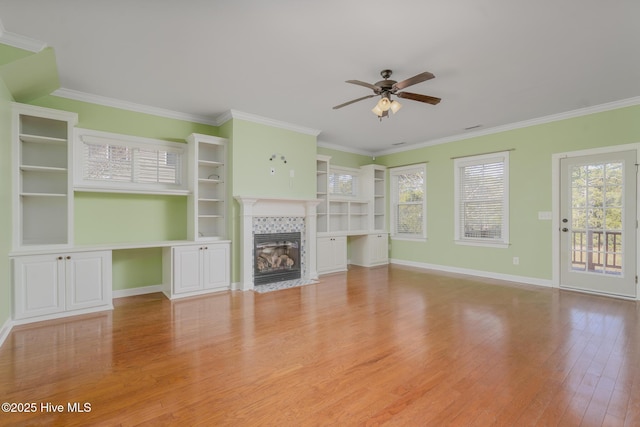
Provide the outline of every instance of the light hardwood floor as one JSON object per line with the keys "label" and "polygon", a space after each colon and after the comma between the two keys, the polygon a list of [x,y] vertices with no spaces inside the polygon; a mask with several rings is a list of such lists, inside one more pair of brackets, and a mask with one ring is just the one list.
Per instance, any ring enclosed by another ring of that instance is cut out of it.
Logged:
{"label": "light hardwood floor", "polygon": [[[115,311],[16,327],[0,350],[0,401],[37,404],[36,414],[0,413],[0,425],[113,425],[300,426],[312,425],[469,426],[573,426],[640,426],[640,313],[637,302],[394,266],[368,269],[353,267],[346,273],[323,276],[319,284],[262,294],[251,292],[226,292],[171,302],[158,293],[115,300]],[[90,412],[68,413],[68,402],[90,403]],[[64,413],[43,412],[41,404],[64,405]]]}

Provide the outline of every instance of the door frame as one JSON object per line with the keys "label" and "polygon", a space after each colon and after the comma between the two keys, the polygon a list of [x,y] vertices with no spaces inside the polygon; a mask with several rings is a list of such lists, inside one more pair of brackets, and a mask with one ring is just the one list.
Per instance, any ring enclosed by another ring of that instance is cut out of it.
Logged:
{"label": "door frame", "polygon": [[[560,222],[561,210],[560,212],[561,159],[568,158],[617,152],[635,150],[637,160],[640,164],[640,142],[630,144],[602,147],[552,154],[552,224],[551,228],[552,238],[552,287],[560,288]],[[638,270],[640,266],[640,241],[639,228],[636,226],[636,274],[640,274]],[[636,176],[636,216],[640,217],[640,172]],[[580,290],[575,291],[626,299],[640,300],[640,286],[636,282],[636,298],[604,294]]]}

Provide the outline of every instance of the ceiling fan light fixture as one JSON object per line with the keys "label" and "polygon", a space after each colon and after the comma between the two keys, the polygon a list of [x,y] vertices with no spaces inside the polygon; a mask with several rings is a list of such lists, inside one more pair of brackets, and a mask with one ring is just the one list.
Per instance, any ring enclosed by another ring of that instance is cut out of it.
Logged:
{"label": "ceiling fan light fixture", "polygon": [[397,101],[392,101],[390,105],[390,109],[394,114],[398,112],[402,107],[402,104]]}
{"label": "ceiling fan light fixture", "polygon": [[391,107],[391,102],[389,98],[384,96],[378,101],[377,106],[379,108],[383,111],[388,111]]}
{"label": "ceiling fan light fixture", "polygon": [[375,115],[376,113],[376,116],[381,117],[384,111],[379,107],[379,103],[371,110]]}

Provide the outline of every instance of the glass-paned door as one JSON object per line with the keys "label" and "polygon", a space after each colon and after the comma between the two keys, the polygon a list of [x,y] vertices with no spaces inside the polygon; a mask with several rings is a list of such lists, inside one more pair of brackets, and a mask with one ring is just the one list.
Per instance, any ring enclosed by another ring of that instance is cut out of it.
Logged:
{"label": "glass-paned door", "polygon": [[560,227],[561,259],[560,286],[603,293],[636,297],[636,151],[625,151],[612,153],[565,158],[561,160],[561,218]]}

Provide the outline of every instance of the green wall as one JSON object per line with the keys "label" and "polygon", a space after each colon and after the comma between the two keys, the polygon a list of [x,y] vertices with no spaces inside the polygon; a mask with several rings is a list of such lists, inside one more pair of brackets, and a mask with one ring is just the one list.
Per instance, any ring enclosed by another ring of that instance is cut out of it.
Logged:
{"label": "green wall", "polygon": [[0,203],[1,207],[0,212],[0,329],[11,317],[11,308],[12,294],[10,261],[8,256],[11,249],[12,234],[11,215],[11,184],[12,180],[11,173],[11,132],[12,126],[10,101],[14,100],[1,78],[0,81]]}
{"label": "green wall", "polygon": [[374,160],[372,156],[359,154],[318,146],[317,149],[317,154],[331,156],[330,163],[333,166],[339,166],[355,168],[366,165],[379,163]]}
{"label": "green wall", "polygon": [[[552,239],[551,220],[538,220],[538,211],[552,211],[552,155],[556,153],[640,142],[640,106],[629,107],[492,134],[378,157],[376,162],[390,167],[427,161],[427,230],[428,238],[426,242],[412,242],[396,240],[391,241],[391,258],[405,261],[548,280],[552,279]],[[510,246],[506,249],[455,245],[454,240],[454,173],[452,157],[471,155],[514,148],[510,155]],[[513,265],[512,259],[517,256],[521,259],[519,265]]]}
{"label": "green wall", "polygon": [[[233,150],[232,165],[233,195],[271,197],[306,198],[315,198],[316,181],[316,137],[288,130],[242,120],[233,120]],[[290,178],[290,171],[294,171],[294,177]],[[277,155],[276,159],[270,160],[273,154]],[[270,173],[271,167],[275,170],[275,174]],[[281,155],[286,158],[286,163],[281,159]]]}
{"label": "green wall", "polygon": [[76,192],[74,196],[75,234],[75,244],[82,245],[109,243],[129,243],[170,240],[187,240],[186,220],[187,214],[187,196],[179,196],[147,195],[135,194]]}

